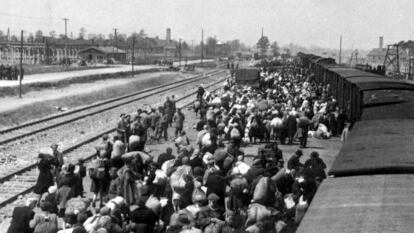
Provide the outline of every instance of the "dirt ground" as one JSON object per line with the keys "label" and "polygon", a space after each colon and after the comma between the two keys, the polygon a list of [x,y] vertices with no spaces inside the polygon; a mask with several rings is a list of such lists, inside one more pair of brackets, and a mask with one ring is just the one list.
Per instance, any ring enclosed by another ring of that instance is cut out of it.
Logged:
{"label": "dirt ground", "polygon": [[127,94],[153,86],[176,81],[194,75],[189,73],[163,72],[159,73],[147,73],[136,75],[133,77],[117,78],[101,80],[93,82],[72,84],[66,87],[54,89],[49,89],[41,91],[35,91],[26,93],[22,99],[15,97],[6,97],[0,98],[0,128],[8,127],[32,120],[44,117],[48,115],[60,113],[56,108],[57,106],[69,109],[75,108],[111,98]]}

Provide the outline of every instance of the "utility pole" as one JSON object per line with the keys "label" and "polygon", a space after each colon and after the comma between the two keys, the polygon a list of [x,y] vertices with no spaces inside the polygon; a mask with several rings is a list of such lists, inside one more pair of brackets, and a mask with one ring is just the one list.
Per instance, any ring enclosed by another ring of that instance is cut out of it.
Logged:
{"label": "utility pole", "polygon": [[[114,40],[115,44],[114,42],[117,51],[116,51],[118,54],[117,41],[117,30],[119,29],[115,28],[114,29],[114,38],[115,42]],[[115,60],[115,57],[114,58]]]}
{"label": "utility pole", "polygon": [[[264,50],[265,49],[261,48],[261,51],[262,63],[264,59]],[[264,34],[264,30],[262,26],[261,35],[261,40],[263,40]]]}
{"label": "utility pole", "polygon": [[203,59],[204,53],[203,52],[204,48],[203,41],[204,35],[204,31],[202,28],[202,33],[201,48],[201,64],[203,64]]}
{"label": "utility pole", "polygon": [[132,76],[134,76],[134,61],[135,45],[135,36],[133,36],[132,45],[132,54],[131,58],[132,70]]}
{"label": "utility pole", "polygon": [[339,59],[339,64],[341,64],[341,60],[342,46],[342,35],[340,35],[340,45],[339,54],[339,58],[338,61]]}
{"label": "utility pole", "polygon": [[63,20],[65,21],[65,66],[67,70],[68,68],[68,63],[67,59],[68,61],[67,54],[67,38],[68,40],[67,31],[67,24],[68,18],[64,18]]}
{"label": "utility pole", "polygon": [[181,55],[182,57],[181,50],[181,39],[180,37],[178,46],[179,52],[178,56],[179,54],[179,68],[181,65]]}
{"label": "utility pole", "polygon": [[20,70],[19,87],[19,98],[22,98],[22,86],[23,70],[22,64],[23,58],[23,30],[21,30],[21,35],[20,52]]}

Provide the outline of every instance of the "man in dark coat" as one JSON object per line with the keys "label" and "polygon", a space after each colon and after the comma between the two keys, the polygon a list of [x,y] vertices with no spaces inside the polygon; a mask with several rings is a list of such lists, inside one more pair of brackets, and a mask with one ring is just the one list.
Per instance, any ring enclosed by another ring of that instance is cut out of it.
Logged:
{"label": "man in dark coat", "polygon": [[158,220],[158,216],[150,209],[145,205],[145,200],[141,197],[138,201],[137,206],[138,204],[138,208],[132,211],[131,214],[131,221],[136,224],[136,229],[139,229],[143,231],[137,231],[135,232],[150,233],[154,232],[154,228],[155,224]]}
{"label": "man in dark coat", "polygon": [[288,159],[287,167],[289,170],[296,169],[294,170],[299,171],[301,167],[302,169],[304,165],[301,163],[300,162],[300,158],[303,154],[302,150],[298,149],[295,153],[295,154],[291,156],[289,160]]}
{"label": "man in dark coat", "polygon": [[15,207],[13,211],[11,223],[7,231],[7,233],[29,233],[34,231],[30,228],[29,223],[33,218],[34,217],[34,213],[33,209],[36,205],[36,199],[28,199],[25,206],[19,206]]}
{"label": "man in dark coat", "polygon": [[288,144],[293,144],[293,139],[296,133],[297,129],[297,123],[296,118],[293,114],[289,114],[288,119],[287,117],[287,122]]}
{"label": "man in dark coat", "polygon": [[157,162],[158,165],[161,166],[167,161],[173,159],[175,159],[175,156],[173,155],[172,154],[173,151],[171,147],[167,147],[166,152],[159,155]]}

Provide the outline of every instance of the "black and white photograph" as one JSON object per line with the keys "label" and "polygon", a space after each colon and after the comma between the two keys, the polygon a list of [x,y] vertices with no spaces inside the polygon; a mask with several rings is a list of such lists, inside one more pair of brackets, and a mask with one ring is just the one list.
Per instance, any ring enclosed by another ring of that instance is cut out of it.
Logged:
{"label": "black and white photograph", "polygon": [[0,233],[414,233],[414,0],[83,0],[0,0]]}

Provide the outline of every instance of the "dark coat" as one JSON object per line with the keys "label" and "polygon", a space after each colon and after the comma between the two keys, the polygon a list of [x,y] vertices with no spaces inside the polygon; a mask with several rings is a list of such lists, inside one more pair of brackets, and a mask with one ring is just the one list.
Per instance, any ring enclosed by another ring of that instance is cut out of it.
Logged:
{"label": "dark coat", "polygon": [[8,228],[7,233],[29,233],[33,232],[33,228],[32,230],[29,225],[30,220],[32,220],[34,216],[34,214],[33,210],[26,206],[21,206],[23,207],[16,207],[14,208],[11,222],[9,229]]}
{"label": "dark coat", "polygon": [[295,117],[293,116],[289,116],[287,119],[287,132],[289,137],[293,137],[295,135],[297,128],[297,122]]}
{"label": "dark coat", "polygon": [[158,218],[158,216],[152,210],[145,206],[141,207],[140,207],[131,212],[131,221],[137,224],[144,224],[148,225],[145,228],[146,232],[142,232],[145,233],[152,233],[154,229],[155,223],[157,222]]}
{"label": "dark coat", "polygon": [[290,159],[289,159],[287,164],[287,168],[291,170],[294,169],[298,171],[300,167],[303,167],[303,165],[304,164],[300,163],[300,158],[299,156],[295,154],[296,155],[292,155]]}
{"label": "dark coat", "polygon": [[54,162],[50,159],[41,159],[38,165],[39,171],[39,175],[34,189],[34,193],[42,195],[43,193],[47,192],[47,191],[49,187],[54,185],[54,179],[53,175],[51,171],[53,163]]}

